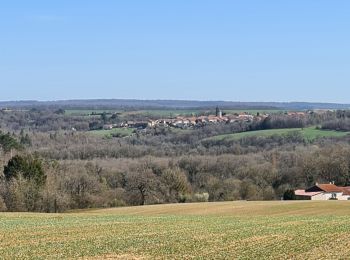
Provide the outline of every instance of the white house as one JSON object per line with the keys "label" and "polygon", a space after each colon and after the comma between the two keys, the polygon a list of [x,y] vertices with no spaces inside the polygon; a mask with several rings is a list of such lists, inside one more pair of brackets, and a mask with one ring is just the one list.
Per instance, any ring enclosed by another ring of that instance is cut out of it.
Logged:
{"label": "white house", "polygon": [[328,184],[319,184],[315,183],[317,184],[305,190],[295,190],[294,194],[295,192],[296,199],[303,200],[328,200],[332,199],[337,200],[350,200],[350,187],[341,187],[337,186],[332,183]]}

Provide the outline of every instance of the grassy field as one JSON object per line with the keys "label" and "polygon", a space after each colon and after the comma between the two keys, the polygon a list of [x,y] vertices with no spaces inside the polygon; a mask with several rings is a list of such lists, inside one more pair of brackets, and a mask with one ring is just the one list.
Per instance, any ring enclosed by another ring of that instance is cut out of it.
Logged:
{"label": "grassy field", "polygon": [[[94,113],[104,113],[102,112],[111,113],[116,113],[114,112],[120,113],[121,117],[129,115],[139,115],[151,117],[163,117],[167,118],[179,116],[184,116],[199,115],[204,113],[208,113],[215,114],[215,109],[210,110],[200,109],[158,109],[142,110],[132,111],[112,110],[114,109],[107,110],[95,109],[97,110],[92,109],[88,110],[84,109],[69,109],[65,111],[66,115],[81,116],[88,116]],[[255,116],[258,112],[262,114],[266,113],[270,114],[275,113],[279,113],[284,112],[283,110],[271,109],[246,109],[248,110],[240,109],[231,109],[222,111],[228,114],[241,113],[246,112]]]}
{"label": "grassy field", "polygon": [[114,129],[106,130],[99,130],[89,131],[88,133],[98,136],[103,137],[112,137],[112,135],[118,135],[121,137],[129,136],[133,133],[134,129],[130,128],[112,128]]}
{"label": "grassy field", "polygon": [[323,137],[341,137],[345,136],[349,134],[349,132],[344,132],[325,130],[320,130],[312,127],[301,129],[302,128],[281,129],[273,129],[269,130],[251,131],[233,134],[228,134],[215,136],[205,140],[239,140],[244,138],[256,136],[257,137],[267,137],[277,135],[285,135],[294,132],[298,132],[307,140],[312,141],[318,138]]}
{"label": "grassy field", "polygon": [[159,117],[170,118],[178,116],[182,116],[189,115],[187,116],[196,115],[207,111],[203,110],[199,110],[191,109],[193,110],[183,109],[175,109],[173,110],[143,110],[126,112],[124,115],[129,114],[134,114],[151,117]]}
{"label": "grassy field", "polygon": [[[171,117],[187,115],[199,115],[205,113],[215,114],[215,109],[211,110],[207,110],[199,109],[197,110],[142,110],[135,112],[146,116],[149,116]],[[261,109],[263,110],[258,110],[254,109],[254,110],[249,109],[245,110],[239,109],[232,109],[228,110],[224,110],[222,111],[228,114],[241,113],[245,112],[254,115],[256,115],[258,112],[262,114],[266,113],[270,114],[275,113],[280,113],[284,111],[282,110],[278,110],[274,109],[268,110]]]}
{"label": "grassy field", "polygon": [[257,115],[257,113],[264,114],[269,114],[282,113],[287,111],[288,110],[272,109],[250,109],[246,110],[235,109],[231,110],[225,110],[223,111],[229,114],[240,113],[248,113],[253,115]]}
{"label": "grassy field", "polygon": [[107,113],[121,113],[124,111],[120,110],[116,110],[110,109],[105,110],[97,109],[69,109],[65,110],[65,112],[66,115],[81,116],[88,116],[94,113],[98,114],[106,112]]}
{"label": "grassy field", "polygon": [[80,109],[76,109],[72,110],[67,110],[65,111],[66,115],[85,116],[91,115],[93,113],[97,114],[105,112],[108,113],[116,113],[114,112],[120,113],[121,117],[129,115],[140,115],[145,116],[166,117],[176,117],[174,116],[197,114],[202,112],[206,112],[203,110],[188,110],[184,109],[164,110],[138,110],[134,111],[110,110],[103,110],[99,109],[93,110],[95,109],[87,110],[83,109],[79,110]]}
{"label": "grassy field", "polygon": [[162,205],[83,211],[77,213],[55,214],[11,213],[0,213],[0,259],[62,259],[66,258],[97,259],[348,259],[350,251],[350,227],[349,223],[350,205],[348,201],[326,201],[322,202],[300,201],[288,202],[277,201],[273,202],[233,202]]}

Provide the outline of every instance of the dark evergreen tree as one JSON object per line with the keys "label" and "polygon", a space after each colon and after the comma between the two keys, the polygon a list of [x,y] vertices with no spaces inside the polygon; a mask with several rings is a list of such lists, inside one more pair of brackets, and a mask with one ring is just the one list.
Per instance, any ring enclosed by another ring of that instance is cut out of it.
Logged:
{"label": "dark evergreen tree", "polygon": [[8,163],[4,168],[4,175],[7,181],[9,181],[14,178],[18,179],[20,176],[27,180],[34,181],[37,185],[42,186],[46,183],[46,176],[43,167],[42,160],[35,156],[27,155],[25,156],[17,155],[10,159]]}
{"label": "dark evergreen tree", "polygon": [[283,199],[286,200],[295,200],[296,198],[294,191],[295,190],[288,189],[288,191],[287,189],[283,195]]}

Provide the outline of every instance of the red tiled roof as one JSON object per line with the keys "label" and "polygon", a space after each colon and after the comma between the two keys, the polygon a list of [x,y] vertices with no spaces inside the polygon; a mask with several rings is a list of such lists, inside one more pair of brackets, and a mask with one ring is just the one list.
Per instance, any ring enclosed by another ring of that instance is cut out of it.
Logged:
{"label": "red tiled roof", "polygon": [[338,187],[343,191],[343,195],[350,195],[350,187],[349,186],[347,187]]}
{"label": "red tiled roof", "polygon": [[341,192],[343,191],[342,188],[339,187],[333,184],[317,184],[316,186],[325,192]]}

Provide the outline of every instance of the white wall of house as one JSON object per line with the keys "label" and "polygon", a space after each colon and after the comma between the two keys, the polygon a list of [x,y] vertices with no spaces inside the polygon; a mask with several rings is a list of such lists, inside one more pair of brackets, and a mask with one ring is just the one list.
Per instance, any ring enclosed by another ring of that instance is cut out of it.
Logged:
{"label": "white wall of house", "polygon": [[[318,194],[311,197],[311,200],[328,200],[332,198],[332,194],[335,194],[333,193],[328,193],[325,192]],[[350,196],[348,195],[343,195],[343,193],[341,192],[336,192],[338,193],[334,193],[336,194],[336,198],[339,200],[348,200]]]}
{"label": "white wall of house", "polygon": [[350,200],[350,196],[348,195],[343,195],[339,197],[338,200]]}

